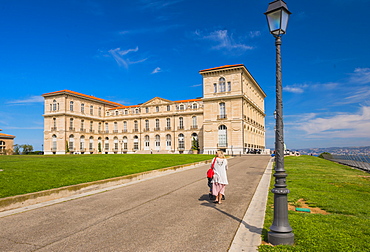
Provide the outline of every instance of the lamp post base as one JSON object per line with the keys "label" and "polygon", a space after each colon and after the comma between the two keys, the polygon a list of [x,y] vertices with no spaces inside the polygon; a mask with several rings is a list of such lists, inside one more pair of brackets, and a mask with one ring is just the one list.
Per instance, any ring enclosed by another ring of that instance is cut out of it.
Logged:
{"label": "lamp post base", "polygon": [[268,242],[273,245],[293,245],[294,243],[294,234],[290,232],[288,233],[278,233],[271,231],[269,232],[268,233]]}

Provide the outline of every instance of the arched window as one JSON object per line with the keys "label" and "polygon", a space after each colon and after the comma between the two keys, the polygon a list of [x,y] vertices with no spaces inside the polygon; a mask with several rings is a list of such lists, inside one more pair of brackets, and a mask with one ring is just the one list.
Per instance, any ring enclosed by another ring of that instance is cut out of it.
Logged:
{"label": "arched window", "polygon": [[102,111],[101,107],[99,107],[98,112],[98,116],[101,116],[101,111]]}
{"label": "arched window", "polygon": [[57,111],[57,104],[56,100],[53,100],[53,109],[51,110],[56,111]]}
{"label": "arched window", "polygon": [[170,111],[171,110],[171,106],[169,105],[167,105],[167,111]]}
{"label": "arched window", "polygon": [[80,151],[84,151],[85,147],[85,138],[86,137],[82,136],[80,138]]}
{"label": "arched window", "polygon": [[160,123],[159,119],[156,119],[155,122],[155,130],[160,130]]}
{"label": "arched window", "polygon": [[193,133],[191,136],[192,144],[192,148],[193,150],[197,150],[199,149],[199,145],[198,136],[196,133]]}
{"label": "arched window", "polygon": [[74,131],[74,119],[72,118],[70,118],[70,125],[69,129],[70,131]]}
{"label": "arched window", "polygon": [[123,124],[123,131],[126,132],[127,132],[127,121],[124,121]]}
{"label": "arched window", "polygon": [[109,127],[108,123],[105,123],[105,133],[109,133]]}
{"label": "arched window", "polygon": [[72,101],[70,101],[70,111],[73,111],[74,109],[74,102]]}
{"label": "arched window", "polygon": [[182,104],[180,105],[179,106],[179,110],[184,110],[185,108],[186,107]]}
{"label": "arched window", "polygon": [[171,136],[172,135],[168,134],[166,136],[166,149],[169,150],[171,149],[172,141],[171,140]]}
{"label": "arched window", "polygon": [[161,136],[157,135],[155,137],[155,144],[156,150],[159,150],[160,148],[160,137]]}
{"label": "arched window", "polygon": [[134,136],[134,151],[137,151],[139,148],[139,140],[138,136]]}
{"label": "arched window", "polygon": [[57,130],[56,123],[56,118],[53,118],[53,130]]}
{"label": "arched window", "polygon": [[127,150],[128,148],[128,140],[126,136],[124,137],[123,138],[123,146],[124,150]]}
{"label": "arched window", "polygon": [[93,151],[93,137],[91,136],[89,140],[89,150],[92,151]]}
{"label": "arched window", "polygon": [[226,119],[226,116],[225,103],[223,103],[223,102],[219,104],[220,114],[219,118],[222,119]]}
{"label": "arched window", "polygon": [[170,118],[166,118],[166,130],[171,130],[171,119]]}
{"label": "arched window", "polygon": [[134,131],[137,132],[138,130],[138,121],[134,121]]}
{"label": "arched window", "polygon": [[220,92],[225,92],[226,91],[225,82],[225,78],[221,77],[219,80],[219,88]]}
{"label": "arched window", "polygon": [[145,120],[145,130],[148,131],[149,131],[149,120]]}
{"label": "arched window", "polygon": [[184,129],[184,122],[183,117],[179,117],[179,129]]}
{"label": "arched window", "polygon": [[179,150],[184,150],[185,148],[185,141],[184,136],[183,134],[179,134],[178,137],[178,146]]}
{"label": "arched window", "polygon": [[144,138],[144,146],[145,150],[149,150],[150,148],[150,139],[148,135],[147,134]]}
{"label": "arched window", "polygon": [[69,150],[72,151],[74,150],[74,135],[70,135],[69,138]]}
{"label": "arched window", "polygon": [[159,106],[156,106],[156,112],[159,112]]}
{"label": "arched window", "polygon": [[114,137],[114,150],[117,151],[118,151],[118,138],[116,137]]}
{"label": "arched window", "polygon": [[218,129],[218,147],[227,147],[227,127],[224,125],[220,125]]}
{"label": "arched window", "polygon": [[52,150],[55,151],[57,150],[57,137],[58,136],[54,135],[52,137]]}
{"label": "arched window", "polygon": [[228,84],[228,92],[232,91],[231,90],[231,82],[226,83]]}
{"label": "arched window", "polygon": [[93,106],[91,104],[90,109],[90,115],[93,115]]}
{"label": "arched window", "polygon": [[85,107],[83,103],[81,105],[81,113],[84,114],[84,111]]}
{"label": "arched window", "polygon": [[101,152],[102,150],[102,139],[100,136],[98,139],[98,152]]}
{"label": "arched window", "polygon": [[197,109],[198,108],[198,104],[197,103],[193,103],[192,105],[192,109]]}
{"label": "arched window", "polygon": [[105,151],[109,151],[109,138],[107,137],[105,138],[104,147]]}
{"label": "arched window", "polygon": [[118,133],[118,123],[116,122],[114,122],[114,133]]}
{"label": "arched window", "polygon": [[198,117],[194,116],[192,118],[192,129],[197,129],[198,128],[197,125],[197,118]]}
{"label": "arched window", "polygon": [[214,93],[217,93],[217,85],[218,84],[214,83]]}

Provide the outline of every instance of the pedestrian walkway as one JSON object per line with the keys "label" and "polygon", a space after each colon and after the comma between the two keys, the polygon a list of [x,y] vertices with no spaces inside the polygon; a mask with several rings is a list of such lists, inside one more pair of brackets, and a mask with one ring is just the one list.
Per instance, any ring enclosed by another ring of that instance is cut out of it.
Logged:
{"label": "pedestrian walkway", "polygon": [[[131,184],[100,193],[0,218],[0,251],[229,251],[256,251],[256,245],[249,244],[253,237],[260,237],[265,207],[260,204],[265,200],[265,195],[260,196],[259,191],[267,193],[268,183],[263,185],[264,178],[269,176],[266,167],[270,160],[270,156],[252,155],[230,159],[228,173],[230,185],[226,189],[226,199],[221,205],[217,205],[208,199],[208,189],[205,174],[210,165],[203,165],[195,168],[166,175]],[[246,213],[247,209],[261,214],[254,217]]]}

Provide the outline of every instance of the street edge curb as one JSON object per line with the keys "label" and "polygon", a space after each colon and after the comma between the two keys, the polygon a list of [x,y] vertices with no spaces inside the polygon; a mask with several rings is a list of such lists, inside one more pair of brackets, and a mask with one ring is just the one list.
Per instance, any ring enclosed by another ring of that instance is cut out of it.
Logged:
{"label": "street edge curb", "polygon": [[268,189],[270,184],[272,171],[273,158],[271,158],[259,183],[249,206],[237,231],[229,250],[231,252],[241,251],[254,252],[258,251],[258,246],[261,245],[262,238],[261,238],[265,216],[266,207],[268,195]]}

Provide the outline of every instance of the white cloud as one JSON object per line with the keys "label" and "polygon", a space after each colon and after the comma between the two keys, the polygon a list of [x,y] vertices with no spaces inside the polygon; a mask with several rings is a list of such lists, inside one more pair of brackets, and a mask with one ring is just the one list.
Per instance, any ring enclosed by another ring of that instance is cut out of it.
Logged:
{"label": "white cloud", "polygon": [[254,38],[255,37],[259,37],[261,34],[261,32],[259,31],[250,31],[249,33],[249,37]]}
{"label": "white cloud", "polygon": [[356,92],[350,93],[349,93],[350,95],[341,100],[337,104],[343,105],[346,104],[363,103],[368,104],[370,100],[370,87],[368,86],[364,86],[366,87],[359,88],[354,91]]}
{"label": "white cloud", "polygon": [[157,67],[152,71],[151,75],[152,74],[155,74],[161,72],[162,72],[161,68]]}
{"label": "white cloud", "polygon": [[136,48],[124,50],[121,50],[121,48],[112,49],[108,51],[108,52],[115,60],[119,66],[122,66],[126,68],[127,69],[129,65],[140,63],[145,61],[148,59],[143,59],[135,61],[131,61],[130,59],[126,57],[126,55],[132,52],[138,52],[139,48],[137,46]]}
{"label": "white cloud", "polygon": [[304,88],[302,87],[287,86],[282,89],[287,92],[295,93],[299,94],[304,92]]}
{"label": "white cloud", "polygon": [[205,35],[203,35],[201,31],[198,30],[193,33],[199,38],[213,42],[215,45],[211,47],[212,49],[217,50],[224,50],[231,51],[236,50],[244,52],[245,51],[254,49],[254,47],[235,41],[232,34],[229,35],[227,30],[217,30]]}
{"label": "white cloud", "polygon": [[145,9],[145,8],[157,10],[162,9],[167,7],[178,3],[184,1],[182,0],[141,0],[142,4],[141,7]]}
{"label": "white cloud", "polygon": [[292,129],[301,130],[307,133],[305,137],[312,138],[322,138],[326,139],[337,138],[370,138],[370,106],[364,106],[356,113],[337,113],[332,116],[326,117],[318,117],[314,114],[309,114],[307,118],[299,118],[294,122],[290,122],[289,125],[292,126]]}
{"label": "white cloud", "polygon": [[9,104],[18,104],[35,103],[40,103],[44,101],[44,98],[41,96],[32,96],[29,98],[23,99],[6,102]]}
{"label": "white cloud", "polygon": [[365,84],[370,83],[370,68],[357,68],[353,71],[355,72],[349,75],[351,75],[350,82],[358,84]]}
{"label": "white cloud", "polygon": [[337,88],[339,84],[334,82],[330,82],[326,83],[310,83],[298,84],[288,85],[284,87],[283,88],[284,91],[288,92],[295,93],[299,94],[309,90],[321,90],[319,91],[326,90],[331,90]]}

